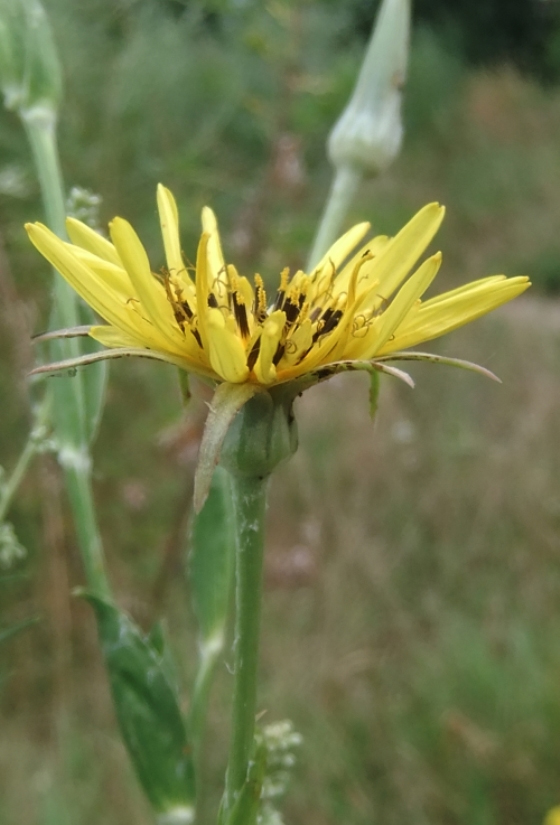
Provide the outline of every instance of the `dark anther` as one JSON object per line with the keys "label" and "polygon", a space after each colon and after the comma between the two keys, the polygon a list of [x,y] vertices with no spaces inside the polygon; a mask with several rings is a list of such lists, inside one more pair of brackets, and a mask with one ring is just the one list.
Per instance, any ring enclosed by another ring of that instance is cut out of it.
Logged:
{"label": "dark anther", "polygon": [[197,329],[192,329],[191,327],[191,331],[200,348],[201,348],[202,350],[203,346],[200,334]]}
{"label": "dark anther", "polygon": [[189,320],[192,319],[192,318],[194,314],[189,305],[187,301],[186,300],[181,302],[180,306],[185,315]]}
{"label": "dark anther", "polygon": [[216,297],[213,292],[210,292],[208,296],[207,302],[209,307],[212,308],[218,308],[218,302]]}
{"label": "dark anther", "polygon": [[247,317],[247,313],[245,304],[238,301],[238,293],[234,290],[232,293],[232,301],[234,314],[242,337],[246,338],[250,336],[250,331]]}
{"label": "dark anther", "polygon": [[174,317],[181,330],[184,332],[185,322],[185,318],[181,310],[177,308],[173,310]]}
{"label": "dark anther", "polygon": [[292,327],[300,313],[301,307],[298,303],[293,303],[290,297],[285,303],[283,308],[286,314],[286,324],[288,327]]}
{"label": "dark anther", "polygon": [[338,325],[344,313],[340,310],[336,310],[330,317],[326,323],[322,330],[322,334],[326,334],[334,329]]}
{"label": "dark anther", "polygon": [[273,363],[276,367],[284,354],[285,350],[285,345],[280,343],[278,346],[274,356],[272,360],[273,360]]}
{"label": "dark anther", "polygon": [[251,349],[247,358],[247,368],[251,371],[257,360],[260,350],[260,336]]}

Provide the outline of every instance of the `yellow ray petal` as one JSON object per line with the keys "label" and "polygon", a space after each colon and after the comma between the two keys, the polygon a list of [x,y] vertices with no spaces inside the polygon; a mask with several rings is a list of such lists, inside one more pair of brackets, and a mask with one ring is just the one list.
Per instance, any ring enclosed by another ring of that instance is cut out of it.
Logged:
{"label": "yellow ray petal", "polygon": [[106,325],[99,325],[97,326],[92,326],[89,332],[90,337],[109,348],[128,347],[145,347],[145,341],[139,337],[134,336],[124,332],[117,327]]}
{"label": "yellow ray petal", "polygon": [[264,321],[260,342],[259,354],[254,367],[254,371],[258,381],[263,384],[267,385],[273,383],[276,378],[276,367],[273,362],[282,334],[286,321],[286,313],[281,310],[276,310]]}
{"label": "yellow ray petal", "polygon": [[435,235],[443,219],[445,210],[438,203],[432,203],[421,209],[385,247],[374,260],[366,263],[360,273],[361,279],[366,278],[379,282],[379,305],[390,297],[402,282]]}
{"label": "yellow ray petal", "polygon": [[197,250],[196,273],[196,293],[197,309],[198,329],[204,349],[209,353],[209,343],[207,326],[209,283],[208,274],[208,247],[210,236],[208,233],[202,233]]}
{"label": "yellow ray petal", "polygon": [[137,334],[141,319],[135,320],[127,311],[118,294],[98,277],[94,271],[81,261],[70,251],[70,247],[47,228],[40,224],[26,224],[26,229],[31,241],[46,259],[50,262],[85,301],[109,323],[122,329],[132,335]]}
{"label": "yellow ray petal", "polygon": [[356,287],[358,295],[367,295],[373,282],[372,277],[372,261],[377,258],[393,239],[387,236],[377,236],[364,246],[351,258],[335,281],[333,289],[333,295],[337,296],[348,289],[349,282],[356,267],[366,255],[371,256],[370,260],[364,260],[361,267]]}
{"label": "yellow ray petal", "polygon": [[66,218],[66,228],[72,243],[109,262],[117,266],[122,267],[122,263],[114,246],[108,240],[85,224],[73,218]]}
{"label": "yellow ray petal", "polygon": [[285,353],[279,363],[278,368],[279,372],[287,367],[295,365],[302,355],[310,349],[312,345],[313,334],[312,323],[308,317],[305,321],[296,328],[287,340]]}
{"label": "yellow ray petal", "polygon": [[315,278],[319,276],[325,268],[331,269],[333,265],[337,271],[347,258],[353,251],[370,229],[370,225],[367,221],[353,226],[333,244],[312,271],[311,277]]}
{"label": "yellow ray petal", "polygon": [[[460,294],[449,300],[444,300],[445,294],[424,303],[411,317],[406,319],[396,331],[393,340],[387,342],[377,354],[381,355],[414,346],[424,341],[432,340],[456,329],[480,317],[521,294],[530,286],[530,281],[524,277],[517,277],[499,281],[493,277],[488,279],[486,286],[480,282],[461,289]],[[473,285],[472,291],[466,288]]]}
{"label": "yellow ray petal", "polygon": [[178,210],[175,199],[170,190],[158,183],[157,192],[157,200],[160,223],[168,269],[170,274],[180,277],[189,291],[189,297],[195,297],[195,287],[184,263],[180,245]]}
{"label": "yellow ray petal", "polygon": [[135,296],[134,288],[128,275],[121,264],[118,266],[92,253],[81,247],[70,244],[65,244],[66,248],[79,260],[81,261],[97,275],[99,279],[109,287],[115,294],[120,296],[124,302]]}
{"label": "yellow ray petal", "polygon": [[212,307],[207,314],[207,332],[209,344],[209,352],[210,362],[214,371],[226,381],[232,383],[241,383],[247,378],[249,373],[246,363],[246,356],[245,349],[237,335],[228,328],[221,311]]}
{"label": "yellow ray petal", "polygon": [[363,358],[372,358],[375,354],[392,336],[397,328],[407,316],[413,306],[428,288],[436,276],[441,265],[441,253],[438,252],[426,261],[425,261],[400,289],[393,299],[388,309],[380,316],[375,339],[370,346],[365,349]]}
{"label": "yellow ray petal", "polygon": [[208,265],[207,276],[209,279],[209,288],[212,288],[215,281],[219,281],[227,285],[227,274],[224,260],[216,217],[212,209],[208,207],[204,207],[202,211],[202,222],[203,232],[209,234],[208,249]]}
{"label": "yellow ray petal", "polygon": [[144,248],[132,226],[125,220],[121,218],[115,218],[110,224],[111,238],[129,276],[142,306],[148,317],[158,331],[172,346],[174,350],[183,343],[183,336],[175,320],[171,306],[168,301],[162,286],[152,274],[148,258]]}
{"label": "yellow ray petal", "polygon": [[[148,346],[145,338],[133,336],[124,332],[116,327],[105,325],[92,326],[89,332],[90,337],[109,348],[144,348],[151,352],[153,351],[153,347]],[[189,369],[216,379],[219,377],[206,366],[200,362],[200,358],[190,357],[189,353],[186,351],[180,355],[175,352],[168,352],[169,356],[170,362],[177,363],[178,357],[182,359],[184,368]],[[160,349],[159,352],[165,352]]]}

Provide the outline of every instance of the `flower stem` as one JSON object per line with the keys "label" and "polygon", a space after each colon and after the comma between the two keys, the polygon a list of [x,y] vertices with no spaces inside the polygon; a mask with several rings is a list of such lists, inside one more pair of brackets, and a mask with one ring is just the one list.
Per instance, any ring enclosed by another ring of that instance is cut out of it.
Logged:
{"label": "flower stem", "polygon": [[226,779],[226,810],[230,810],[245,781],[254,743],[257,685],[258,656],[262,591],[262,575],[267,479],[258,476],[233,476],[233,499],[236,518],[237,537],[236,560],[236,606],[234,656],[234,685],[232,723],[232,735]]}
{"label": "flower stem", "polygon": [[[57,116],[53,108],[37,106],[21,112],[21,117],[32,151],[39,180],[47,224],[59,237],[66,239],[64,186],[60,166],[56,135]],[[70,286],[58,274],[54,280],[54,304],[61,325],[67,327],[75,326],[79,323],[78,316],[77,298]]]}
{"label": "flower stem", "polygon": [[67,490],[74,518],[75,526],[82,557],[88,587],[93,594],[102,598],[111,599],[111,592],[105,569],[102,543],[97,523],[89,467],[70,467],[66,466],[65,475]]}
{"label": "flower stem", "polygon": [[39,447],[37,440],[30,434],[11,474],[2,489],[2,493],[0,497],[0,525],[6,516],[11,503],[24,477],[28,467]]}
{"label": "flower stem", "polygon": [[[71,381],[67,394],[52,392],[54,423],[64,420],[64,425],[58,425],[56,435],[60,445],[59,460],[64,469],[67,489],[89,589],[99,597],[110,597],[110,589],[104,566],[102,543],[97,523],[91,485],[91,460],[85,431],[86,403],[81,376],[74,379],[65,378],[60,380]],[[53,107],[38,105],[19,112],[32,149],[48,225],[59,237],[66,238],[64,190],[56,138],[57,113]],[[77,295],[63,279],[55,274],[53,310],[57,326],[73,327],[79,323]],[[79,340],[58,341],[66,358],[81,354]],[[57,404],[71,409],[56,409]]]}
{"label": "flower stem", "polygon": [[311,272],[339,235],[340,230],[353,198],[361,182],[363,176],[361,171],[351,165],[345,165],[336,168],[335,174],[329,195],[308,261],[307,272]]}

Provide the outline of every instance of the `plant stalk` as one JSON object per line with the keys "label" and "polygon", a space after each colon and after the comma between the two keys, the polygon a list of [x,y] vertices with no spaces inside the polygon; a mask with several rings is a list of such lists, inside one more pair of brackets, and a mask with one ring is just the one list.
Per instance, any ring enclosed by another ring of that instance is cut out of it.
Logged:
{"label": "plant stalk", "polygon": [[[91,485],[91,461],[85,428],[86,404],[81,376],[72,379],[62,377],[59,381],[71,381],[68,394],[51,393],[53,404],[62,403],[71,405],[72,410],[65,410],[63,416],[57,416],[57,409],[52,409],[55,423],[59,417],[65,419],[64,432],[56,432],[60,445],[59,460],[64,469],[66,484],[89,589],[99,597],[110,597],[110,589],[104,566],[102,543],[97,523]],[[54,108],[47,106],[34,106],[20,113],[31,147],[40,184],[47,224],[60,238],[66,238],[64,190],[56,138],[57,115]],[[77,296],[63,278],[55,274],[53,296],[53,312],[58,326],[71,327],[79,323]],[[67,339],[56,344],[64,349],[65,358],[80,355],[80,345],[78,339]]]}
{"label": "plant stalk", "polygon": [[328,198],[307,264],[307,272],[311,272],[340,234],[341,228],[354,196],[358,189],[363,177],[362,171],[353,166],[345,165],[336,168]]}
{"label": "plant stalk", "polygon": [[257,693],[257,679],[262,589],[262,576],[267,478],[240,475],[232,477],[233,499],[236,521],[237,538],[236,557],[236,586],[235,595],[236,607],[234,653],[234,681],[231,741],[226,779],[226,810],[230,811],[245,781],[253,751]]}
{"label": "plant stalk", "polygon": [[11,503],[24,477],[30,463],[37,451],[39,446],[37,441],[31,433],[7,481],[3,486],[2,493],[0,497],[0,525],[6,516]]}

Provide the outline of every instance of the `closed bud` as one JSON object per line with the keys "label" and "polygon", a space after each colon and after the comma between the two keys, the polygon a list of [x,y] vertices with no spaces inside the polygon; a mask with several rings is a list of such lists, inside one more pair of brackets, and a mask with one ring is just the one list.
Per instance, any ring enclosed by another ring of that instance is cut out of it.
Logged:
{"label": "closed bud", "polygon": [[408,54],[410,21],[410,0],[383,0],[362,67],[354,91],[349,103],[331,132],[328,143],[329,158],[336,168],[350,167],[358,172],[376,174],[387,168],[399,152],[403,133],[401,113],[402,88],[405,80]]}
{"label": "closed bud", "polygon": [[4,96],[5,106],[27,116],[32,111],[56,111],[62,93],[62,81],[60,65],[53,37],[45,10],[38,0],[0,0],[0,87]]}

